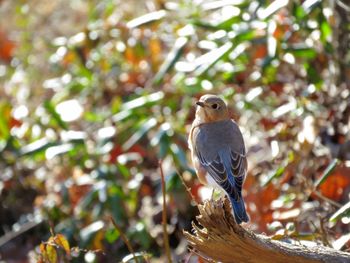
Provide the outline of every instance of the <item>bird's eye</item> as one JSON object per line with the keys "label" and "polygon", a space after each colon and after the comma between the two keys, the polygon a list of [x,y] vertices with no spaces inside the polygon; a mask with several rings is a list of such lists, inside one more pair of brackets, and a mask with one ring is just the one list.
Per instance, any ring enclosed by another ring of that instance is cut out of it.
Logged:
{"label": "bird's eye", "polygon": [[218,104],[215,103],[214,105],[213,103],[211,107],[214,109],[217,109],[218,108]]}

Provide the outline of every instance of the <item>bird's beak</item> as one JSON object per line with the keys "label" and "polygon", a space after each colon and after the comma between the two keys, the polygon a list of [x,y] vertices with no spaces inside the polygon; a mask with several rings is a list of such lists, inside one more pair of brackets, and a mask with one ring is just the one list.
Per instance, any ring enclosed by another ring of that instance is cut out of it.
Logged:
{"label": "bird's beak", "polygon": [[205,106],[203,102],[199,101],[197,101],[196,104],[197,105],[201,107],[204,107]]}

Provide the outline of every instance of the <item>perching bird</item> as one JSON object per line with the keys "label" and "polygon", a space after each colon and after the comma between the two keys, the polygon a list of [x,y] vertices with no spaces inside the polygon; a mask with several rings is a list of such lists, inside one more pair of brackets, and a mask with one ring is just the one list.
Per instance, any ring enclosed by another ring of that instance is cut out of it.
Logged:
{"label": "perching bird", "polygon": [[196,117],[193,123],[188,140],[190,150],[193,164],[200,182],[204,184],[209,184],[221,187],[229,197],[232,205],[235,219],[237,223],[248,222],[249,219],[245,209],[244,201],[242,197],[242,187],[245,177],[247,169],[247,163],[243,138],[238,126],[234,121],[230,119],[227,107],[224,101],[216,95],[203,95],[197,103]]}

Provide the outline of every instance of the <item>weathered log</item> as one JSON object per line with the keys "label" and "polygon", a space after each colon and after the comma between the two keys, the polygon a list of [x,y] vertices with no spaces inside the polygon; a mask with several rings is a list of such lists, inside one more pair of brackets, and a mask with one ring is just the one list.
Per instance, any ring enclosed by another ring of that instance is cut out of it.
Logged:
{"label": "weathered log", "polygon": [[193,234],[186,232],[184,234],[193,250],[206,258],[221,262],[238,263],[242,262],[249,263],[284,263],[288,262],[299,263],[329,262],[336,263],[343,263],[350,262],[350,254],[327,247],[322,246],[312,247],[308,247],[301,245],[294,245],[284,242],[274,240],[264,235],[255,234],[251,231],[244,228],[236,223],[231,213],[231,207],[227,198],[223,199],[206,201],[203,205],[198,206],[201,215],[197,217],[199,225],[193,222]]}

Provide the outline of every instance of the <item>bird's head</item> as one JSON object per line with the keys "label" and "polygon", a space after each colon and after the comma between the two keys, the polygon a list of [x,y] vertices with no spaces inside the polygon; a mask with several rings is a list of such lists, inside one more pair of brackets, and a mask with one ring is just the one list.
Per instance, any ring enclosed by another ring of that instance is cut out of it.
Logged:
{"label": "bird's head", "polygon": [[199,118],[200,122],[203,123],[219,121],[229,119],[229,116],[227,107],[225,102],[219,97],[215,95],[207,94],[208,95],[204,95],[196,102],[197,108],[196,113],[196,117]]}

